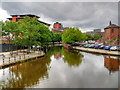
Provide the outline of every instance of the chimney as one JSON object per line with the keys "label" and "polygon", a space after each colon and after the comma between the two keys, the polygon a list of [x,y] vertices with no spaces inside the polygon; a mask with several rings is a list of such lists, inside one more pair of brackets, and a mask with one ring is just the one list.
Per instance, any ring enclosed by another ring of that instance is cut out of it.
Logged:
{"label": "chimney", "polygon": [[111,20],[109,24],[110,26],[111,24]]}

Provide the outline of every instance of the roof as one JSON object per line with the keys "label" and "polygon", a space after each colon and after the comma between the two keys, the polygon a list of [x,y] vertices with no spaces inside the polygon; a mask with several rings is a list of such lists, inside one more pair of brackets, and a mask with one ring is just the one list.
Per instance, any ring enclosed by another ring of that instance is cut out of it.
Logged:
{"label": "roof", "polygon": [[120,27],[120,26],[114,25],[116,24],[112,24],[103,29],[106,29],[116,27]]}
{"label": "roof", "polygon": [[49,24],[39,20],[37,20],[37,21],[46,25],[50,26],[52,24]]}
{"label": "roof", "polygon": [[60,24],[61,26],[61,23],[57,22],[53,24]]}
{"label": "roof", "polygon": [[13,16],[28,16],[40,18],[39,16],[30,14],[25,14],[23,15],[10,15]]}

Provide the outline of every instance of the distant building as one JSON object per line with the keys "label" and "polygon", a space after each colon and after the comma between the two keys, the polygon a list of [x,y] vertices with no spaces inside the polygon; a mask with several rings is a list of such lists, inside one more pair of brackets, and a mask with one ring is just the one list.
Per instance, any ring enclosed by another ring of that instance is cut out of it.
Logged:
{"label": "distant building", "polygon": [[61,23],[57,22],[55,23],[54,24],[52,30],[53,33],[62,33],[65,29],[66,31],[67,27],[63,28],[63,25]]}
{"label": "distant building", "polygon": [[104,32],[101,32],[101,29],[95,29],[92,31],[87,32],[85,33],[90,33],[92,37],[95,33],[97,33],[102,36]]}
{"label": "distant building", "polygon": [[25,18],[25,16],[31,17],[32,18],[36,17],[38,22],[43,23],[43,24],[48,26],[49,27],[51,25],[42,21],[38,20],[40,17],[35,15],[30,14],[26,14],[24,15],[12,15],[11,14],[12,18],[7,18],[8,20],[18,22],[16,21],[20,21],[20,20]]}
{"label": "distant building", "polygon": [[101,29],[93,29],[95,30],[92,32],[97,33],[101,32]]}

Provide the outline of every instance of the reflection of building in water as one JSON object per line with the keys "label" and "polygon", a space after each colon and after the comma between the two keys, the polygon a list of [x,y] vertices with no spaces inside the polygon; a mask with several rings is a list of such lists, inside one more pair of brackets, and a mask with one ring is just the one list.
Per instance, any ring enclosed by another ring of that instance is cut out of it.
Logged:
{"label": "reflection of building in water", "polygon": [[110,72],[111,75],[111,72],[118,71],[119,69],[119,64],[120,66],[119,59],[118,57],[105,56],[104,59],[104,65]]}
{"label": "reflection of building in water", "polygon": [[61,53],[56,53],[55,55],[54,53],[54,58],[58,59],[59,58],[61,57]]}

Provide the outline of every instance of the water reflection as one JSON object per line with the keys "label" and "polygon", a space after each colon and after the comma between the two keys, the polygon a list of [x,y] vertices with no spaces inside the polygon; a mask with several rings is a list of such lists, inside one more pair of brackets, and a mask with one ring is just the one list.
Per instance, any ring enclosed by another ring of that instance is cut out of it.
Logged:
{"label": "water reflection", "polygon": [[119,57],[109,56],[104,56],[104,66],[108,69],[110,74],[113,72],[118,71],[119,71],[119,66],[120,64]]}
{"label": "water reflection", "polygon": [[[39,80],[42,79],[47,79],[48,77],[48,70],[50,69],[49,65],[50,63],[50,59],[48,58],[44,58],[44,57],[40,59],[35,61],[32,61],[20,64],[10,67],[9,68],[9,74],[6,79],[6,77],[4,77],[5,75],[4,76],[3,74],[4,80],[3,81],[7,79],[8,81],[9,82],[5,82],[2,86],[2,87],[7,88],[19,88],[17,87],[21,88],[28,87],[33,85],[39,83]],[[0,83],[1,85],[1,81]]]}
{"label": "water reflection", "polygon": [[62,49],[62,55],[64,55],[63,59],[65,63],[66,61],[67,63],[70,67],[73,66],[79,66],[79,65],[82,61],[83,55],[80,53],[76,51],[70,51],[63,48]]}
{"label": "water reflection", "polygon": [[93,54],[84,52],[74,51],[76,50],[72,51],[67,50],[62,47],[52,47],[50,48],[49,48],[47,53],[46,53],[45,57],[41,58],[40,59],[27,62],[13,66],[8,68],[2,69],[0,69],[0,87],[11,88],[24,88],[29,87],[48,88],[59,88],[61,87],[66,88],[64,87],[71,88],[100,88],[100,87],[104,88],[109,87],[109,88],[113,88],[117,87],[118,83],[118,77],[116,72],[119,70],[120,61],[119,63],[119,57],[108,56],[98,55]]}
{"label": "water reflection", "polygon": [[54,56],[54,58],[58,59],[61,58],[62,54],[61,56],[61,53],[55,53]]}

